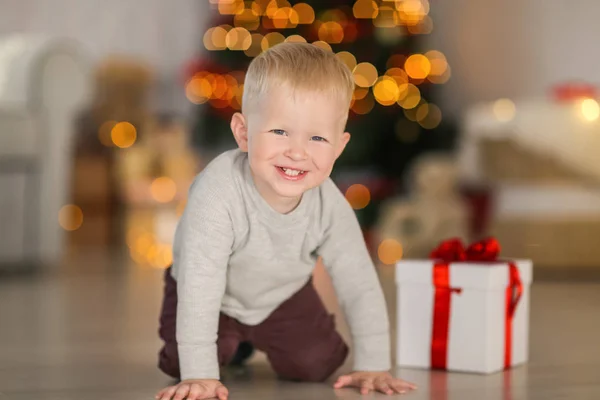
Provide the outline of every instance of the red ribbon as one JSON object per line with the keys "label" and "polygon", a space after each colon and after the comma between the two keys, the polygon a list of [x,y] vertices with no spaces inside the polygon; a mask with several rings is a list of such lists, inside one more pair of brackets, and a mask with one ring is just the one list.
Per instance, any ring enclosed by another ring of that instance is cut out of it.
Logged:
{"label": "red ribbon", "polygon": [[[431,368],[446,369],[447,365],[447,355],[449,324],[451,305],[451,295],[455,293],[460,294],[463,288],[450,287],[449,276],[449,263],[454,262],[499,262],[498,257],[500,250],[499,242],[494,238],[489,238],[472,244],[465,249],[460,239],[451,239],[443,242],[431,253],[430,258],[435,260],[433,272],[433,280],[435,289],[433,326],[431,348]],[[515,310],[522,294],[523,289],[518,269],[514,262],[508,261],[509,269],[509,283],[506,289],[505,324],[505,349],[504,368],[509,368],[511,364],[512,344],[512,324]]]}

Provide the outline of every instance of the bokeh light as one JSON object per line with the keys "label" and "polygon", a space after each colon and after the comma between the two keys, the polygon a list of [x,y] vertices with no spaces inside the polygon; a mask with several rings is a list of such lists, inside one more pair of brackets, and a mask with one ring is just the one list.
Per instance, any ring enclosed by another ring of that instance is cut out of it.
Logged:
{"label": "bokeh light", "polygon": [[365,186],[361,184],[352,184],[346,191],[345,196],[348,202],[349,202],[353,209],[357,210],[365,208],[370,202],[371,196],[369,189]]}
{"label": "bokeh light", "polygon": [[265,15],[272,19],[275,15],[279,9],[286,8],[290,8],[291,4],[286,0],[272,0],[267,4],[266,8]]}
{"label": "bokeh light", "polygon": [[398,83],[391,77],[387,76],[383,76],[378,79],[373,88],[373,93],[375,98],[377,102],[385,106],[390,106],[396,103],[399,98],[400,93]]}
{"label": "bokeh light", "polygon": [[388,265],[393,265],[402,258],[403,254],[403,248],[401,244],[397,240],[393,239],[384,239],[378,247],[378,255],[379,259],[383,264]]}
{"label": "bokeh light", "polygon": [[315,13],[313,9],[309,4],[305,3],[300,3],[293,6],[293,8],[297,14],[299,19],[298,24],[312,24],[315,19]]}
{"label": "bokeh light", "polygon": [[176,184],[171,178],[167,177],[160,177],[153,180],[151,184],[151,194],[154,200],[161,203],[167,203],[171,201],[175,198],[177,191]]}
{"label": "bokeh light", "polygon": [[137,132],[135,127],[131,123],[127,122],[119,122],[115,124],[111,131],[111,137],[112,141],[117,147],[122,148],[127,148],[131,146],[135,143],[137,136]]}
{"label": "bokeh light", "polygon": [[430,103],[426,103],[420,105],[417,109],[416,118],[420,126],[421,126],[425,129],[435,129],[441,123],[442,119],[442,113],[440,109],[437,105]]}
{"label": "bokeh light", "polygon": [[251,4],[251,8],[254,13],[260,16],[266,15],[266,10],[268,3],[269,5],[270,0],[254,0]]}
{"label": "bokeh light", "polygon": [[333,52],[332,46],[327,43],[328,42],[320,41],[321,40],[311,43],[314,45],[327,51],[332,52]]}
{"label": "bokeh light", "polygon": [[395,9],[390,6],[386,6],[382,5],[379,9],[378,15],[373,22],[374,26],[381,28],[392,28],[398,26],[399,22],[398,14]]}
{"label": "bokeh light", "polygon": [[103,123],[100,127],[98,132],[98,136],[99,140],[104,146],[108,147],[112,147],[114,144],[111,137],[111,132],[113,128],[117,123],[117,121],[110,120]]}
{"label": "bokeh light", "polygon": [[244,28],[248,30],[256,30],[260,25],[260,15],[255,8],[245,8],[242,13],[235,15],[234,20],[234,26]]}
{"label": "bokeh light", "polygon": [[344,37],[344,32],[343,28],[340,23],[333,21],[329,21],[321,24],[318,30],[318,36],[320,40],[328,43],[332,43],[336,44],[342,42]]}
{"label": "bokeh light", "polygon": [[425,17],[429,13],[430,9],[428,0],[405,0],[396,2],[396,8],[398,11],[398,15],[402,23],[408,26],[414,26],[420,23]]}
{"label": "bokeh light", "polygon": [[299,17],[297,11],[290,7],[283,7],[278,9],[273,13],[272,20],[273,26],[277,29],[295,28],[299,22]]}
{"label": "bokeh light", "polygon": [[357,86],[364,87],[370,87],[374,85],[378,77],[378,73],[377,70],[373,64],[367,62],[363,62],[358,64],[355,68],[353,72],[355,82]]}
{"label": "bokeh light", "polygon": [[431,64],[429,60],[425,55],[419,54],[414,54],[409,56],[405,63],[405,69],[407,73],[411,78],[418,79],[425,79],[430,74],[431,70]]}
{"label": "bokeh light", "polygon": [[426,16],[415,25],[409,24],[407,27],[408,32],[414,35],[425,35],[433,33],[433,21],[431,17]]}
{"label": "bokeh light", "polygon": [[252,39],[251,34],[246,28],[238,27],[240,28],[234,28],[229,31],[226,36],[226,46],[231,50],[236,50],[243,51],[249,49],[252,43]]}
{"label": "bokeh light", "polygon": [[238,14],[243,12],[244,8],[244,0],[220,0],[218,4],[218,10],[221,15],[233,15]]}
{"label": "bokeh light", "polygon": [[64,206],[59,210],[58,217],[58,221],[60,226],[65,230],[69,231],[73,231],[78,229],[82,226],[83,222],[83,211],[78,205],[69,204]]}
{"label": "bokeh light", "polygon": [[290,35],[292,36],[288,36],[285,40],[285,42],[296,43],[305,43],[307,42],[305,38],[299,35]]}
{"label": "bokeh light", "polygon": [[377,17],[379,11],[378,6],[376,2],[372,0],[357,0],[353,7],[353,14],[355,18],[360,19],[372,19]]}
{"label": "bokeh light", "polygon": [[210,83],[212,92],[211,99],[221,99],[226,94],[227,90],[227,82],[224,76],[217,74],[209,74],[204,78]]}
{"label": "bokeh light", "polygon": [[369,89],[367,88],[355,87],[355,89],[353,93],[353,99],[358,100],[362,99],[369,93]]}
{"label": "bokeh light", "polygon": [[285,36],[278,32],[271,32],[264,36],[264,37],[261,42],[261,47],[263,51],[265,51],[272,47],[285,41]]}
{"label": "bokeh light", "polygon": [[219,26],[208,29],[205,34],[203,40],[204,45],[207,50],[213,51],[224,50],[227,48],[226,41],[226,37],[229,30],[224,26]]}
{"label": "bokeh light", "polygon": [[498,99],[493,106],[493,112],[498,121],[504,122],[508,122],[512,120],[515,116],[516,112],[516,107],[514,103],[509,99]]}
{"label": "bokeh light", "polygon": [[359,115],[363,115],[367,114],[372,111],[375,105],[374,99],[370,91],[367,91],[367,94],[362,98],[353,100],[352,107],[351,105],[351,110],[355,113]]}
{"label": "bokeh light", "polygon": [[399,85],[399,93],[398,105],[405,109],[411,109],[415,107],[420,103],[421,99],[421,94],[419,89],[414,85],[409,83],[405,84]]}
{"label": "bokeh light", "polygon": [[409,79],[407,74],[403,69],[395,67],[388,69],[385,74],[386,75],[394,79],[398,85],[405,84],[409,82]]}
{"label": "bokeh light", "polygon": [[352,53],[346,51],[342,51],[335,54],[345,65],[347,65],[351,72],[356,67],[357,63],[357,61],[355,57]]}
{"label": "bokeh light", "polygon": [[581,101],[581,111],[584,118],[589,121],[593,121],[597,120],[600,116],[600,107],[597,101],[593,99],[589,98]]}
{"label": "bokeh light", "polygon": [[160,243],[155,236],[148,232],[141,231],[136,229],[130,229],[127,234],[127,244],[130,250],[129,251],[131,258],[135,263],[142,266],[146,266],[163,269],[171,265],[173,261],[172,247],[170,244]]}
{"label": "bokeh light", "polygon": [[128,229],[126,235],[126,244],[129,248],[133,248],[135,245],[138,238],[145,234],[146,234],[146,232],[138,227]]}
{"label": "bokeh light", "polygon": [[202,104],[208,101],[212,96],[213,91],[211,83],[205,76],[209,74],[198,74],[191,78],[186,85],[186,96],[191,103],[198,104]]}
{"label": "bokeh light", "polygon": [[444,84],[450,79],[451,75],[451,67],[448,65],[445,71],[442,75],[436,76],[438,75],[431,75],[427,78],[431,83],[438,84]]}
{"label": "bokeh light", "polygon": [[243,52],[249,57],[255,57],[259,55],[263,50],[262,47],[263,35],[262,35],[258,33],[255,33],[251,35],[251,43],[250,47],[246,50]]}
{"label": "bokeh light", "polygon": [[433,50],[424,53],[425,57],[429,60],[430,66],[430,76],[441,76],[447,71],[448,67],[448,63],[446,58],[444,54],[439,51]]}
{"label": "bokeh light", "polygon": [[416,107],[409,109],[403,109],[403,113],[407,119],[413,122],[417,122],[418,121],[417,114],[418,111],[421,106],[427,104],[427,102],[423,99],[421,99],[420,103]]}

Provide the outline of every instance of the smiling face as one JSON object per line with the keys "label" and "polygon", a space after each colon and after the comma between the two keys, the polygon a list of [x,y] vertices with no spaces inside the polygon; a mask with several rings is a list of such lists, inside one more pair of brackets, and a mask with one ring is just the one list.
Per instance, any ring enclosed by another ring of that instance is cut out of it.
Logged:
{"label": "smiling face", "polygon": [[237,113],[232,119],[231,127],[240,149],[248,152],[250,166],[256,187],[263,198],[276,210],[282,213],[287,213],[295,208],[304,192],[318,186],[330,175],[335,161],[342,152],[350,137],[344,130],[348,111],[347,105],[342,100],[323,93],[307,91],[293,91],[287,86],[280,87],[275,90],[271,90],[263,96],[259,103],[244,115]]}

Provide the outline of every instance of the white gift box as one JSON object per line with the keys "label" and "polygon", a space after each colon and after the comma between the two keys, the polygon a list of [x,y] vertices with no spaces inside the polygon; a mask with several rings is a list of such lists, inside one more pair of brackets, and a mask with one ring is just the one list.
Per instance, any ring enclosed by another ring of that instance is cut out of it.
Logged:
{"label": "white gift box", "polygon": [[[449,262],[446,276],[451,290],[444,288],[437,289],[434,285],[434,260],[403,260],[396,264],[397,306],[397,342],[396,363],[398,367],[412,368],[440,368],[452,371],[479,373],[492,373],[527,362],[528,358],[529,314],[529,295],[532,278],[532,262],[528,260],[513,260],[522,285],[522,294],[510,319],[507,305],[511,299],[507,288],[512,281],[508,262]],[[441,356],[445,359],[440,367]],[[439,334],[444,332],[444,324],[447,334]]]}

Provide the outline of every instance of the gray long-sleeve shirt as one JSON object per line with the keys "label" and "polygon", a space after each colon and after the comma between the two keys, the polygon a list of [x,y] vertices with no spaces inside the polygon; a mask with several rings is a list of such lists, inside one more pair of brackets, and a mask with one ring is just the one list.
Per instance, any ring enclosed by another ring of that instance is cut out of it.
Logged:
{"label": "gray long-sleeve shirt", "polygon": [[348,321],[353,341],[355,370],[374,371],[388,370],[391,366],[388,318],[383,294],[354,212],[335,184],[329,178],[318,187],[306,192],[297,208],[287,214],[278,213],[267,204],[257,191],[250,173],[247,154],[237,150],[230,150],[215,158],[196,178],[190,189],[186,208],[175,233],[173,275],[177,282],[178,300],[176,334],[180,359],[181,379],[220,379],[216,344],[220,311],[247,325],[256,325],[263,321],[281,304],[301,288],[309,279],[319,255],[331,276],[337,296]]}

